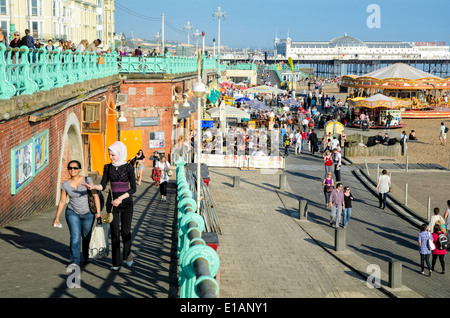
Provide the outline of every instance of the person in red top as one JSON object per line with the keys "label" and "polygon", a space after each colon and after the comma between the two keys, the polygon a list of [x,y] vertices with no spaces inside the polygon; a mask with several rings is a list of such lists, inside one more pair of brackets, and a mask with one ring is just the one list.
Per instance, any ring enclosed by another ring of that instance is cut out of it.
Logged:
{"label": "person in red top", "polygon": [[440,234],[443,234],[441,226],[437,223],[434,227],[434,230],[432,236],[433,236],[433,240],[435,244],[436,248],[432,251],[432,271],[434,271],[434,269],[438,256],[441,266],[443,275],[445,272],[445,263],[444,258],[446,253],[446,249],[439,249],[438,238]]}

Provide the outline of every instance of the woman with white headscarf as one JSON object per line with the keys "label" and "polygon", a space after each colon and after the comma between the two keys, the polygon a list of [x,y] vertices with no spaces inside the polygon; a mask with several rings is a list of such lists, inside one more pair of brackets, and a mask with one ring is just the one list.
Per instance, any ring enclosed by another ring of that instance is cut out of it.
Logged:
{"label": "woman with white headscarf", "polygon": [[[110,224],[111,232],[111,237],[112,265],[111,270],[118,271],[121,265],[120,252],[120,237],[122,238],[123,248],[123,254],[122,259],[130,268],[133,263],[133,259],[131,255],[131,225],[133,210],[133,204],[132,195],[136,190],[136,181],[133,166],[127,163],[127,148],[122,142],[118,141],[108,148],[108,151],[111,163],[104,166],[103,176],[99,185],[90,186],[90,189],[102,191],[106,188],[107,183],[110,182],[112,197],[109,195],[106,201],[106,207],[108,212],[112,211],[113,219]],[[121,226],[118,224],[120,219]]]}

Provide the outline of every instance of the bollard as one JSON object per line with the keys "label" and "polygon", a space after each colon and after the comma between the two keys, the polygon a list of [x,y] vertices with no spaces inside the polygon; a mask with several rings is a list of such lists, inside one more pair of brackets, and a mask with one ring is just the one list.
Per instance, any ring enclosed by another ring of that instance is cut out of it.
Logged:
{"label": "bollard", "polygon": [[379,177],[379,173],[380,167],[378,163],[377,168],[377,181]]}
{"label": "bollard", "polygon": [[287,187],[286,175],[285,174],[281,174],[279,177],[279,189],[281,190],[285,190]]}
{"label": "bollard", "polygon": [[405,187],[405,206],[407,206],[407,202],[408,192],[408,185],[406,182]]}
{"label": "bollard", "polygon": [[307,208],[307,200],[299,200],[299,219],[302,220],[307,220],[307,213],[308,215]]}
{"label": "bollard", "polygon": [[240,176],[234,176],[233,179],[233,187],[238,188],[240,187]]}
{"label": "bollard", "polygon": [[366,170],[368,176],[370,176],[369,170],[367,162],[366,158],[365,160],[364,158]]}
{"label": "bollard", "polygon": [[345,250],[346,240],[346,233],[345,229],[341,228],[336,228],[335,231],[335,251],[338,252],[343,251]]}
{"label": "bollard", "polygon": [[409,161],[408,156],[407,154],[406,159],[406,172],[408,172]]}
{"label": "bollard", "polygon": [[[427,220],[430,220],[431,212],[431,198],[432,197],[428,196],[427,209]],[[428,229],[432,231],[434,229]]]}
{"label": "bollard", "polygon": [[402,263],[398,261],[394,261],[392,259],[389,263],[389,286],[392,288],[400,288],[402,285]]}

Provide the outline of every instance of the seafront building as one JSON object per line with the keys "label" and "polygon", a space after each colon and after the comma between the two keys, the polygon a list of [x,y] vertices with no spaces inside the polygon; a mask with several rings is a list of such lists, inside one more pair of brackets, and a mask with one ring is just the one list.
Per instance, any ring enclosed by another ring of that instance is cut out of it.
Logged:
{"label": "seafront building", "polygon": [[45,43],[50,39],[56,42],[61,39],[77,44],[84,39],[90,42],[98,38],[102,40],[103,48],[110,47],[114,40],[115,26],[114,17],[115,11],[114,0],[0,0],[0,26],[8,37],[10,39],[13,32],[17,30],[23,37],[25,29],[29,29],[32,35],[35,39]]}
{"label": "seafront building", "polygon": [[274,38],[274,44],[275,56],[279,58],[291,58],[295,60],[309,60],[307,59],[319,60],[342,59],[340,60],[359,59],[380,59],[384,60],[397,59],[446,59],[450,58],[449,46],[444,42],[412,42],[412,43],[396,41],[364,41],[346,34],[343,36],[337,37],[329,41],[294,41],[290,38],[282,39]]}

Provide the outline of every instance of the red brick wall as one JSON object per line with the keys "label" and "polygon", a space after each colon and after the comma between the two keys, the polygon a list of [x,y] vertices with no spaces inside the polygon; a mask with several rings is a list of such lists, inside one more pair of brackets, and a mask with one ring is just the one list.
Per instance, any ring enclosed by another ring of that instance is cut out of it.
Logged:
{"label": "red brick wall", "polygon": [[[41,212],[57,204],[56,200],[57,190],[60,184],[68,178],[68,173],[66,167],[68,162],[72,159],[68,145],[68,139],[63,146],[63,136],[67,120],[70,114],[74,113],[81,124],[81,103],[68,108],[46,120],[34,123],[29,121],[27,115],[0,123],[0,171],[3,171],[0,175],[0,196],[2,199],[0,206],[0,226],[4,226],[9,223],[20,218]],[[22,188],[15,195],[11,195],[11,149],[32,138],[32,137],[47,129],[49,132],[49,164],[39,172]],[[61,159],[62,160],[61,179],[58,179]],[[106,93],[108,100],[113,94],[111,92]],[[82,162],[83,168],[87,168],[87,163]],[[62,146],[64,149],[63,158],[61,158]]]}
{"label": "red brick wall", "polygon": [[[2,199],[0,211],[0,227],[14,220],[33,214],[38,213],[54,205],[55,201],[58,178],[58,173],[64,127],[66,119],[69,113],[74,112],[80,119],[80,108],[78,104],[54,116],[50,119],[36,123],[28,122],[28,116],[21,117],[0,124],[1,146],[0,161],[1,177],[0,195]],[[15,194],[11,195],[11,149],[30,139],[47,128],[49,131],[49,164],[34,176],[33,179]]]}
{"label": "red brick wall", "polygon": [[[146,158],[150,157],[154,151],[160,151],[164,150],[168,159],[170,159],[170,151],[173,145],[172,138],[174,103],[172,100],[172,92],[175,87],[183,88],[183,81],[141,81],[125,80],[121,86],[121,93],[127,94],[127,104],[121,107],[121,111],[124,111],[124,116],[129,120],[119,128],[122,130],[142,130],[142,149]],[[165,131],[165,148],[149,148],[149,133],[153,131]],[[159,126],[134,127],[134,117],[159,117]],[[185,80],[185,89],[191,89],[194,79]],[[153,161],[146,160],[144,164],[147,167],[152,166]],[[135,95],[130,94],[130,88],[135,88]],[[153,89],[152,94],[147,94],[147,88]]]}

